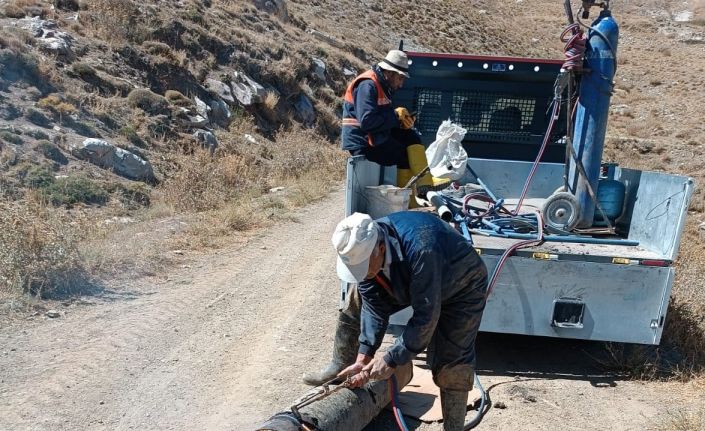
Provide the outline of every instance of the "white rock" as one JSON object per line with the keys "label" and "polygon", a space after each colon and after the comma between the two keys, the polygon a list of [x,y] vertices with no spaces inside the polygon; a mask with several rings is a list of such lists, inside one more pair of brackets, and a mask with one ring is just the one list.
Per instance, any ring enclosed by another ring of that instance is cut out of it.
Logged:
{"label": "white rock", "polygon": [[232,92],[239,103],[245,107],[261,103],[266,94],[265,88],[260,84],[245,74],[240,72],[235,72],[233,75],[234,79],[231,83]]}
{"label": "white rock", "polygon": [[207,130],[197,130],[193,135],[204,147],[208,149],[212,152],[218,147],[218,143],[217,139],[213,133]]}
{"label": "white rock", "polygon": [[187,108],[183,107],[179,107],[176,114],[177,118],[181,124],[187,127],[191,127],[198,128],[205,127],[208,123],[208,119],[200,115],[195,113],[191,110]]}
{"label": "white rock", "polygon": [[115,224],[125,224],[134,223],[135,221],[133,218],[129,217],[119,217],[115,216],[106,220],[105,219],[104,224],[108,225]]}
{"label": "white rock", "polygon": [[221,81],[213,79],[208,79],[205,84],[209,91],[230,105],[235,105],[235,100],[233,96],[231,88],[225,83]]}
{"label": "white rock", "polygon": [[684,10],[673,14],[673,17],[674,21],[679,22],[687,22],[692,21],[693,16],[693,12],[688,10]]}
{"label": "white rock", "polygon": [[249,142],[253,144],[257,144],[257,140],[251,135],[249,134],[244,134],[244,138]]}
{"label": "white rock", "polygon": [[339,48],[343,48],[343,44],[330,35],[314,29],[310,29],[306,31],[317,39],[327,43],[332,46]]}
{"label": "white rock", "polygon": [[208,105],[206,103],[196,96],[194,99],[195,101],[196,106],[196,110],[198,114],[205,118],[209,118],[209,116],[211,112],[211,107]]}
{"label": "white rock", "polygon": [[57,30],[58,27],[55,21],[47,20],[43,20],[37,17],[25,18],[18,21],[19,26],[29,31],[37,40],[39,47],[44,50],[63,57],[72,58],[74,55],[71,49],[74,39],[70,34]]}
{"label": "white rock", "polygon": [[60,317],[60,313],[58,311],[54,310],[49,310],[44,314],[48,317],[51,318],[56,318]]}
{"label": "white rock", "polygon": [[216,124],[224,128],[228,126],[232,120],[232,114],[229,107],[222,99],[219,98],[211,101],[210,102],[209,106],[211,110],[211,120]]}
{"label": "white rock", "polygon": [[121,148],[119,148],[103,140],[94,138],[85,139],[81,144],[72,144],[70,148],[71,152],[77,157],[88,161],[101,167],[112,170],[116,173],[129,179],[150,181],[154,179],[153,169],[150,163],[135,154]]}
{"label": "white rock", "polygon": [[326,64],[322,59],[318,58],[312,58],[312,71],[315,77],[321,81],[325,81],[326,77],[325,75],[326,71]]}

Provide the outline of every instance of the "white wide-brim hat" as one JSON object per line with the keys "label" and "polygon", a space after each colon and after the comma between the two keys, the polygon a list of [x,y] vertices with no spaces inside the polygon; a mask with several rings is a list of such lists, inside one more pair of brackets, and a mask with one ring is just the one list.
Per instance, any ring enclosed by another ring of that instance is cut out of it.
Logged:
{"label": "white wide-brim hat", "polygon": [[377,244],[378,232],[377,224],[368,214],[354,213],[341,221],[337,226],[332,237],[332,243],[338,254],[337,265],[337,273],[340,279],[349,283],[359,283],[366,278],[369,268],[369,262],[372,252]]}
{"label": "white wide-brim hat", "polygon": [[400,50],[390,50],[384,59],[378,63],[378,66],[383,69],[395,72],[404,76],[407,78],[411,78],[408,72],[408,59],[407,54]]}

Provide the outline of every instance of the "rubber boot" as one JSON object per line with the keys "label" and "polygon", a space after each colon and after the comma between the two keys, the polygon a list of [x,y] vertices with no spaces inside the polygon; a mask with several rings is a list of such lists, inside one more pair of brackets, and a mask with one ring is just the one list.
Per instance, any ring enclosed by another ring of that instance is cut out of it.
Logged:
{"label": "rubber boot", "polygon": [[396,185],[403,188],[413,176],[413,175],[410,169],[406,169],[397,167],[396,178]]}
{"label": "rubber boot", "polygon": [[[420,144],[414,144],[407,147],[407,153],[411,174],[413,176],[424,170],[429,165],[425,153],[425,147]],[[417,186],[430,186],[434,185],[432,175],[428,172],[420,177],[416,183]]]}
{"label": "rubber boot", "polygon": [[464,429],[466,413],[467,413],[467,404],[469,392],[467,391],[456,391],[441,389],[440,394],[443,419],[443,431],[461,431]]}
{"label": "rubber boot", "polygon": [[[421,143],[407,146],[407,154],[412,175],[416,175],[427,167],[428,163],[425,152],[425,147]],[[416,195],[425,200],[427,191],[437,190],[441,190],[447,187],[450,182],[448,179],[435,178],[428,172],[421,177],[416,183]]]}
{"label": "rubber boot", "polygon": [[359,347],[360,323],[352,321],[349,316],[341,312],[338,319],[334,342],[333,355],[332,360],[325,366],[321,370],[304,374],[303,383],[314,386],[318,386],[333,379],[345,368],[355,362]]}
{"label": "rubber boot", "polygon": [[[410,169],[398,168],[397,166],[397,173],[396,182],[397,186],[403,188],[414,175]],[[410,209],[418,207],[417,203],[413,196],[410,199],[408,207]],[[412,187],[413,194],[416,194],[415,190],[415,186]]]}

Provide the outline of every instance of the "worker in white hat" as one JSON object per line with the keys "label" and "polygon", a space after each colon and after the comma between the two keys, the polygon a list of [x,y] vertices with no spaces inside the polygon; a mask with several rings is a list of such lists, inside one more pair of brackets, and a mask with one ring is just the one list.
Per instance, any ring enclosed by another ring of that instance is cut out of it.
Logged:
{"label": "worker in white hat", "polygon": [[[342,140],[342,148],[354,156],[362,155],[368,160],[384,166],[397,166],[397,185],[404,188],[411,178],[425,170],[428,164],[420,134],[414,127],[415,119],[405,107],[393,107],[392,98],[395,92],[401,88],[409,76],[409,60],[407,54],[400,50],[390,50],[386,56],[371,69],[357,76],[348,86],[344,97],[341,134]],[[429,173],[418,177],[416,194],[423,197],[427,191],[437,187],[444,188],[448,185],[448,180],[434,179]],[[411,207],[415,206],[416,200],[411,200]]]}
{"label": "worker in white hat", "polygon": [[[338,376],[350,376],[353,386],[362,386],[370,380],[389,379],[397,365],[408,363],[417,355],[427,349],[427,362],[440,389],[445,431],[463,430],[469,392],[473,387],[475,358],[475,340],[486,301],[487,271],[483,262],[465,238],[436,216],[429,213],[404,211],[374,221],[366,214],[356,213],[340,221],[331,239],[338,255],[337,274],[345,282],[358,284],[349,289],[350,297],[359,295],[361,305],[349,307],[353,301],[348,300],[347,306],[341,313],[335,339],[333,368],[339,369]],[[390,315],[409,306],[413,307],[413,315],[401,334],[383,356],[374,357],[381,344]],[[354,328],[356,318],[360,325]]]}

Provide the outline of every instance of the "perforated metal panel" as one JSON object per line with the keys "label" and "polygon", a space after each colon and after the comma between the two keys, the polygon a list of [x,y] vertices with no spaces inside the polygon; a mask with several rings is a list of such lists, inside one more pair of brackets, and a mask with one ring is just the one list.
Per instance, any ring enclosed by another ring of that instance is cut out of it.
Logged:
{"label": "perforated metal panel", "polygon": [[416,92],[413,109],[416,113],[417,119],[416,128],[423,134],[435,135],[438,128],[442,121],[442,91],[423,89]]}
{"label": "perforated metal panel", "polygon": [[[550,107],[555,79],[563,62],[542,60],[497,58],[496,61],[485,57],[439,55],[437,59],[432,55],[408,53],[414,62],[410,65],[411,77],[399,91],[395,92],[393,100],[394,106],[404,106],[417,113],[416,127],[424,145],[430,145],[435,139],[437,129],[441,122],[448,119],[461,124],[468,129],[462,144],[470,156],[479,158],[517,160],[534,160],[542,143],[546,129],[550,121]],[[552,162],[563,162],[565,158],[564,140],[567,116],[563,106],[542,160]],[[507,66],[504,70],[494,65]]]}
{"label": "perforated metal panel", "polygon": [[452,106],[453,118],[472,132],[529,133],[534,118],[537,101],[535,98],[518,98],[509,94],[495,93],[485,93],[466,91],[456,91],[453,95]]}

